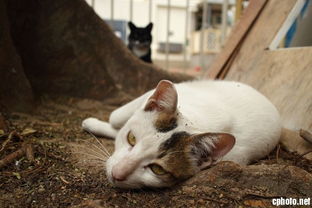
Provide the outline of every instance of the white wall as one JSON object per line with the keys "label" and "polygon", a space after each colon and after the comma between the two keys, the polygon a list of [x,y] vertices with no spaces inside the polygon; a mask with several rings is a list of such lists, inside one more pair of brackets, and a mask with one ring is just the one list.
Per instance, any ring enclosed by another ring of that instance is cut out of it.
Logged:
{"label": "white wall", "polygon": [[[148,24],[148,1],[140,0],[134,0],[133,3],[133,21],[139,26],[143,26]],[[114,19],[117,20],[124,20],[128,21],[130,18],[130,0],[114,0]],[[98,15],[103,19],[110,19],[111,17],[111,0],[94,0],[95,4],[95,10]],[[89,4],[90,6],[91,4],[91,0],[86,0]]]}
{"label": "white wall", "polygon": [[[152,0],[152,21],[154,25],[152,33],[153,37],[153,43],[152,47],[153,53],[153,58],[160,59],[164,59],[164,54],[157,54],[158,42],[166,42],[167,20],[167,0]],[[171,0],[171,12],[170,31],[172,35],[169,37],[170,42],[184,44],[185,38],[185,26],[186,12],[185,14],[186,0]],[[146,26],[149,22],[149,0],[133,0],[133,21],[136,25],[141,27]],[[130,0],[114,0],[114,20],[121,20],[130,21]],[[111,0],[95,0],[95,10],[98,15],[103,19],[111,19]],[[201,0],[191,0],[190,5],[189,18],[191,18],[191,11],[195,11],[197,3]],[[183,54],[178,55],[170,55],[170,58],[174,60],[183,60]],[[91,0],[86,0],[90,6],[91,4]],[[189,31],[191,30],[192,26],[189,26]]]}
{"label": "white wall", "polygon": [[[158,42],[166,42],[167,20],[167,10],[168,0],[152,0],[152,21],[154,25],[152,33],[153,37],[152,51],[153,49],[152,58],[155,59],[165,60],[165,55],[157,52]],[[185,10],[186,4],[186,0],[171,0],[170,30],[171,34],[169,41],[173,43],[180,43],[184,45],[185,41],[185,26],[186,14]],[[133,0],[133,22],[138,26],[146,26],[149,22],[149,4],[150,0]],[[130,21],[130,0],[114,0],[114,20],[121,20]],[[111,0],[94,0],[96,13],[103,19],[111,19]],[[189,15],[188,38],[190,41],[190,33],[193,27],[192,12],[196,11],[198,4],[203,0],[190,0]],[[170,60],[177,61],[183,60],[183,53],[179,54],[170,54]],[[207,2],[222,3],[224,0],[207,0]],[[92,0],[86,0],[90,6]],[[190,53],[187,53],[187,59],[190,59]],[[233,4],[235,0],[228,1]],[[189,51],[189,47],[188,45],[187,51]]]}

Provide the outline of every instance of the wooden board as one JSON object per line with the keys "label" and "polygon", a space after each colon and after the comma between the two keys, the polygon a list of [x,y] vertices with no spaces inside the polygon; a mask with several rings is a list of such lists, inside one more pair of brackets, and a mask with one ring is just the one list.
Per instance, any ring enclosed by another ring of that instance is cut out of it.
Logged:
{"label": "wooden board", "polygon": [[298,0],[292,9],[289,13],[286,19],[273,40],[270,45],[268,49],[273,50],[277,49],[280,44],[282,40],[285,36],[291,26],[297,18],[300,13],[305,5],[306,4],[306,0]]}
{"label": "wooden board", "polygon": [[305,48],[283,49],[273,51],[267,50],[262,53],[258,60],[253,62],[255,63],[254,68],[245,73],[240,72],[233,74],[228,75],[226,79],[237,80],[251,85],[256,88],[268,97],[277,107],[281,115],[283,122],[283,126],[292,129],[298,129],[302,128],[312,130],[312,51],[312,47]]}
{"label": "wooden board", "polygon": [[281,114],[284,127],[292,129],[298,129],[302,128],[312,130],[312,47],[298,48],[293,48],[274,50],[267,49],[283,24],[289,13],[294,7],[296,0],[290,0],[284,1],[282,5],[279,0],[269,0],[254,26],[249,33],[237,54],[230,67],[229,72],[226,77],[227,80],[237,80],[251,85],[267,96],[277,107]]}
{"label": "wooden board", "polygon": [[257,17],[261,11],[267,1],[268,0],[251,0],[249,5],[246,9],[241,19],[231,32],[231,35],[227,41],[224,48],[220,54],[217,57],[210,68],[209,67],[208,73],[205,77],[211,78],[213,79],[218,77],[224,67],[225,66],[235,50],[246,35]]}

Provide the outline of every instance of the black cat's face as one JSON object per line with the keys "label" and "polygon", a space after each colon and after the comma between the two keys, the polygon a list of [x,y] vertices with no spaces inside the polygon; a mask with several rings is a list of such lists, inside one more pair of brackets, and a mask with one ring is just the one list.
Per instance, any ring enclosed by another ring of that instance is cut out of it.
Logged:
{"label": "black cat's face", "polygon": [[129,42],[129,44],[136,47],[141,49],[148,48],[149,48],[152,41],[152,37],[151,33],[153,25],[153,23],[149,23],[146,27],[140,28],[142,27],[137,27],[131,22],[128,23],[130,29]]}

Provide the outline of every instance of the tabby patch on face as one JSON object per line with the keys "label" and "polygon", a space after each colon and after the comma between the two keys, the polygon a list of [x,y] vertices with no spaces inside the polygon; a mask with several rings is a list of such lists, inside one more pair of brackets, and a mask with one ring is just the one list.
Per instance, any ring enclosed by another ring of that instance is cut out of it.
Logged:
{"label": "tabby patch on face", "polygon": [[159,146],[159,151],[160,153],[158,157],[158,160],[160,160],[166,170],[168,170],[176,180],[183,180],[188,178],[195,174],[195,171],[193,165],[192,165],[189,157],[188,148],[190,141],[190,136],[191,135],[186,132],[176,132]]}
{"label": "tabby patch on face", "polygon": [[177,126],[177,115],[174,113],[172,113],[160,112],[154,124],[155,128],[160,132],[167,132],[172,130],[176,128]]}

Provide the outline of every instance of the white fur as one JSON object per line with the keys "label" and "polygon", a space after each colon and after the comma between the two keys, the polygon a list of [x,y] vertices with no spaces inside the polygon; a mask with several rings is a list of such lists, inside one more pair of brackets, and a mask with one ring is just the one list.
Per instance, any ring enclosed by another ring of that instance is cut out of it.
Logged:
{"label": "white fur", "polygon": [[148,53],[149,49],[140,49],[134,46],[133,49],[134,54],[138,57],[139,57],[139,58],[144,56]]}
{"label": "white fur", "polygon": [[[281,129],[281,124],[279,114],[273,104],[261,94],[251,87],[241,83],[226,81],[194,81],[177,84],[174,84],[178,94],[178,108],[179,114],[178,127],[172,131],[164,133],[157,132],[153,125],[153,121],[156,116],[156,112],[146,112],[143,110],[146,102],[153,91],[148,92],[130,103],[121,107],[112,113],[108,124],[104,122],[92,120],[85,120],[82,127],[91,131],[96,130],[96,132],[107,136],[112,136],[112,127],[117,128],[121,128],[118,132],[115,143],[115,152],[109,159],[106,164],[108,177],[113,183],[112,176],[112,171],[115,166],[119,166],[118,171],[122,171],[122,166],[127,166],[126,159],[136,160],[136,169],[128,176],[126,181],[115,181],[114,184],[119,187],[134,188],[144,186],[160,187],[169,185],[163,182],[155,175],[146,166],[156,160],[158,149],[160,144],[171,136],[173,132],[185,131],[190,133],[221,132],[229,133],[235,136],[236,142],[234,146],[230,152],[224,156],[222,160],[229,160],[244,165],[265,156],[275,147],[279,140]],[[132,148],[127,141],[127,135],[130,129],[137,139],[137,144]]]}
{"label": "white fur", "polygon": [[87,131],[96,135],[104,135],[111,138],[115,138],[117,136],[118,130],[112,127],[110,123],[104,122],[101,121],[95,118],[86,118],[82,123],[82,128]]}

